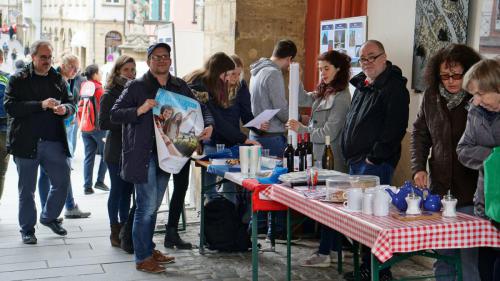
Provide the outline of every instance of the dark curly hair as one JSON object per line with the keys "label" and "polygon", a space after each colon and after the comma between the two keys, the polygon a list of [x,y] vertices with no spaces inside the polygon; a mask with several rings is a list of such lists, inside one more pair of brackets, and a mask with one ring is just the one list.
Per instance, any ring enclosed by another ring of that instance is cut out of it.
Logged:
{"label": "dark curly hair", "polygon": [[430,59],[426,66],[425,71],[424,78],[427,84],[427,88],[437,92],[440,82],[441,84],[440,73],[440,67],[442,63],[445,63],[449,68],[458,64],[463,67],[464,71],[463,74],[465,74],[472,65],[481,60],[481,56],[475,50],[468,46],[461,44],[452,44],[448,46],[441,49],[434,55]]}
{"label": "dark curly hair", "polygon": [[[348,87],[349,80],[351,71],[350,70],[351,66],[350,61],[351,63],[351,58],[347,55],[343,53],[333,50],[325,52],[320,55],[317,60],[320,61],[325,61],[329,63],[339,69],[334,78],[328,85],[337,92],[342,91]],[[323,97],[325,94],[320,91],[318,94],[319,97]]]}

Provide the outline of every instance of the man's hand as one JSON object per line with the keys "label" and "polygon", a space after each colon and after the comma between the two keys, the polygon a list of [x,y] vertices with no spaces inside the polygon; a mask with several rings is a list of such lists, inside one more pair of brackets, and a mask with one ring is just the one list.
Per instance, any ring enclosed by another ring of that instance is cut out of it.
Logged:
{"label": "man's hand", "polygon": [[199,137],[200,140],[209,140],[212,134],[213,130],[213,129],[212,125],[211,125],[207,127],[203,129],[203,130]]}
{"label": "man's hand", "polygon": [[265,121],[267,122],[264,122],[261,124],[259,129],[263,131],[267,131],[269,129],[270,125],[269,121]]}
{"label": "man's hand", "polygon": [[66,114],[67,108],[66,110],[66,106],[62,105],[57,105],[57,106],[53,108],[53,112],[57,115],[61,115],[61,116]]}
{"label": "man's hand", "polygon": [[47,109],[55,109],[53,108],[60,105],[60,102],[57,100],[53,98],[47,98],[47,99],[42,101],[42,109],[46,110]]}
{"label": "man's hand", "polygon": [[368,159],[367,157],[365,160],[365,162],[370,165],[376,165],[373,163],[369,160]]}
{"label": "man's hand", "polygon": [[137,109],[137,116],[139,116],[146,113],[158,104],[157,103],[154,99],[146,99],[146,100],[143,105],[142,105],[138,108]]}
{"label": "man's hand", "polygon": [[427,188],[428,184],[428,176],[426,171],[418,171],[414,176],[415,185],[420,188]]}

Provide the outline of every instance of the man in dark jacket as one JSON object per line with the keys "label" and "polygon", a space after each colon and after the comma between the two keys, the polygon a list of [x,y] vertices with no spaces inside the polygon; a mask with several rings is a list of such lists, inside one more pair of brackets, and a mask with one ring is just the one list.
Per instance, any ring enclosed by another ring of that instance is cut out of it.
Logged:
{"label": "man in dark jacket", "polygon": [[[156,43],[148,48],[148,57],[147,64],[151,69],[140,78],[128,83],[122,94],[111,110],[111,121],[123,124],[123,144],[121,160],[121,175],[124,180],[134,183],[136,192],[136,209],[133,230],[133,238],[136,266],[137,270],[153,273],[164,272],[165,268],[158,263],[172,262],[172,258],[165,256],[153,248],[153,232],[155,227],[157,211],[161,203],[170,175],[159,168],[155,140],[152,108],[156,106],[155,95],[160,87],[167,90],[195,99],[186,83],[180,79],[170,75],[169,71],[171,63],[170,54],[170,46],[165,43]],[[169,212],[168,231],[175,230],[176,238],[180,239],[177,233],[177,225],[182,208],[186,191],[183,183],[181,191],[175,185]],[[213,122],[208,112],[204,109],[204,119],[205,127],[199,139],[205,140],[209,139],[213,129],[211,125]],[[187,163],[175,177],[189,173],[189,163]]]}
{"label": "man in dark jacket", "polygon": [[50,190],[46,203],[40,215],[40,223],[48,227],[58,235],[67,235],[66,231],[57,219],[63,208],[67,193],[67,189],[70,184],[70,171],[69,158],[71,154],[68,147],[64,119],[76,111],[71,97],[68,93],[66,83],[60,74],[51,66],[52,60],[52,46],[50,42],[41,40],[34,43],[31,48],[31,56],[33,61],[22,71],[11,76],[5,97],[5,108],[9,116],[8,137],[7,150],[14,158],[19,176],[18,186],[19,190],[19,220],[21,228],[22,239],[25,244],[36,244],[37,240],[35,236],[36,210],[34,199],[38,167],[41,166],[47,173],[53,186]]}
{"label": "man in dark jacket", "polygon": [[[342,148],[343,154],[349,166],[349,173],[353,175],[374,175],[380,177],[380,183],[386,185],[391,184],[393,173],[401,155],[401,141],[405,134],[408,123],[409,111],[409,93],[406,87],[407,79],[403,77],[400,69],[387,60],[383,45],[377,40],[367,40],[360,49],[360,61],[363,72],[353,77],[350,81],[356,88],[346,120],[342,137]],[[370,280],[369,254],[363,257],[364,263],[361,268],[362,272],[362,280]],[[382,270],[380,280],[391,280],[390,270]]]}

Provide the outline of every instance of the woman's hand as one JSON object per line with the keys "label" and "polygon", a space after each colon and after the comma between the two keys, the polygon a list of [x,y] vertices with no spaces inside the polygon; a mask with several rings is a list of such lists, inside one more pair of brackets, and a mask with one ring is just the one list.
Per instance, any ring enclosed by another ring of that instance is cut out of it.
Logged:
{"label": "woman's hand", "polygon": [[258,141],[247,139],[246,139],[244,143],[244,144],[251,145],[256,145],[260,146],[261,145]]}
{"label": "woman's hand", "polygon": [[199,137],[199,140],[209,140],[212,134],[213,130],[213,129],[212,125],[209,126],[204,128],[202,132]]}
{"label": "woman's hand", "polygon": [[263,131],[267,131],[268,130],[270,125],[269,121],[265,121],[267,122],[262,123],[259,129]]}
{"label": "woman's hand", "polygon": [[290,130],[295,131],[293,132],[298,132],[300,126],[301,126],[300,122],[296,121],[298,120],[290,119],[286,124],[287,129]]}
{"label": "woman's hand", "polygon": [[427,188],[428,186],[428,176],[426,171],[418,171],[414,176],[415,185],[420,188]]}

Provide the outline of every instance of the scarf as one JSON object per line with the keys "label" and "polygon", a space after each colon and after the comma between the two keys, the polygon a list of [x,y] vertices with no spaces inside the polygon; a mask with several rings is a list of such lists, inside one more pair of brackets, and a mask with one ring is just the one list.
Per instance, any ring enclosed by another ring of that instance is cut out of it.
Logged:
{"label": "scarf", "polygon": [[462,89],[457,93],[455,94],[450,93],[441,85],[439,85],[439,92],[442,97],[446,100],[448,109],[451,110],[455,108],[462,103],[463,99],[467,96],[467,92]]}
{"label": "scarf", "polygon": [[325,98],[331,94],[335,94],[337,91],[330,85],[332,84],[327,84],[323,82],[322,82],[318,85],[318,89],[316,93],[313,97],[315,98],[313,99]]}

